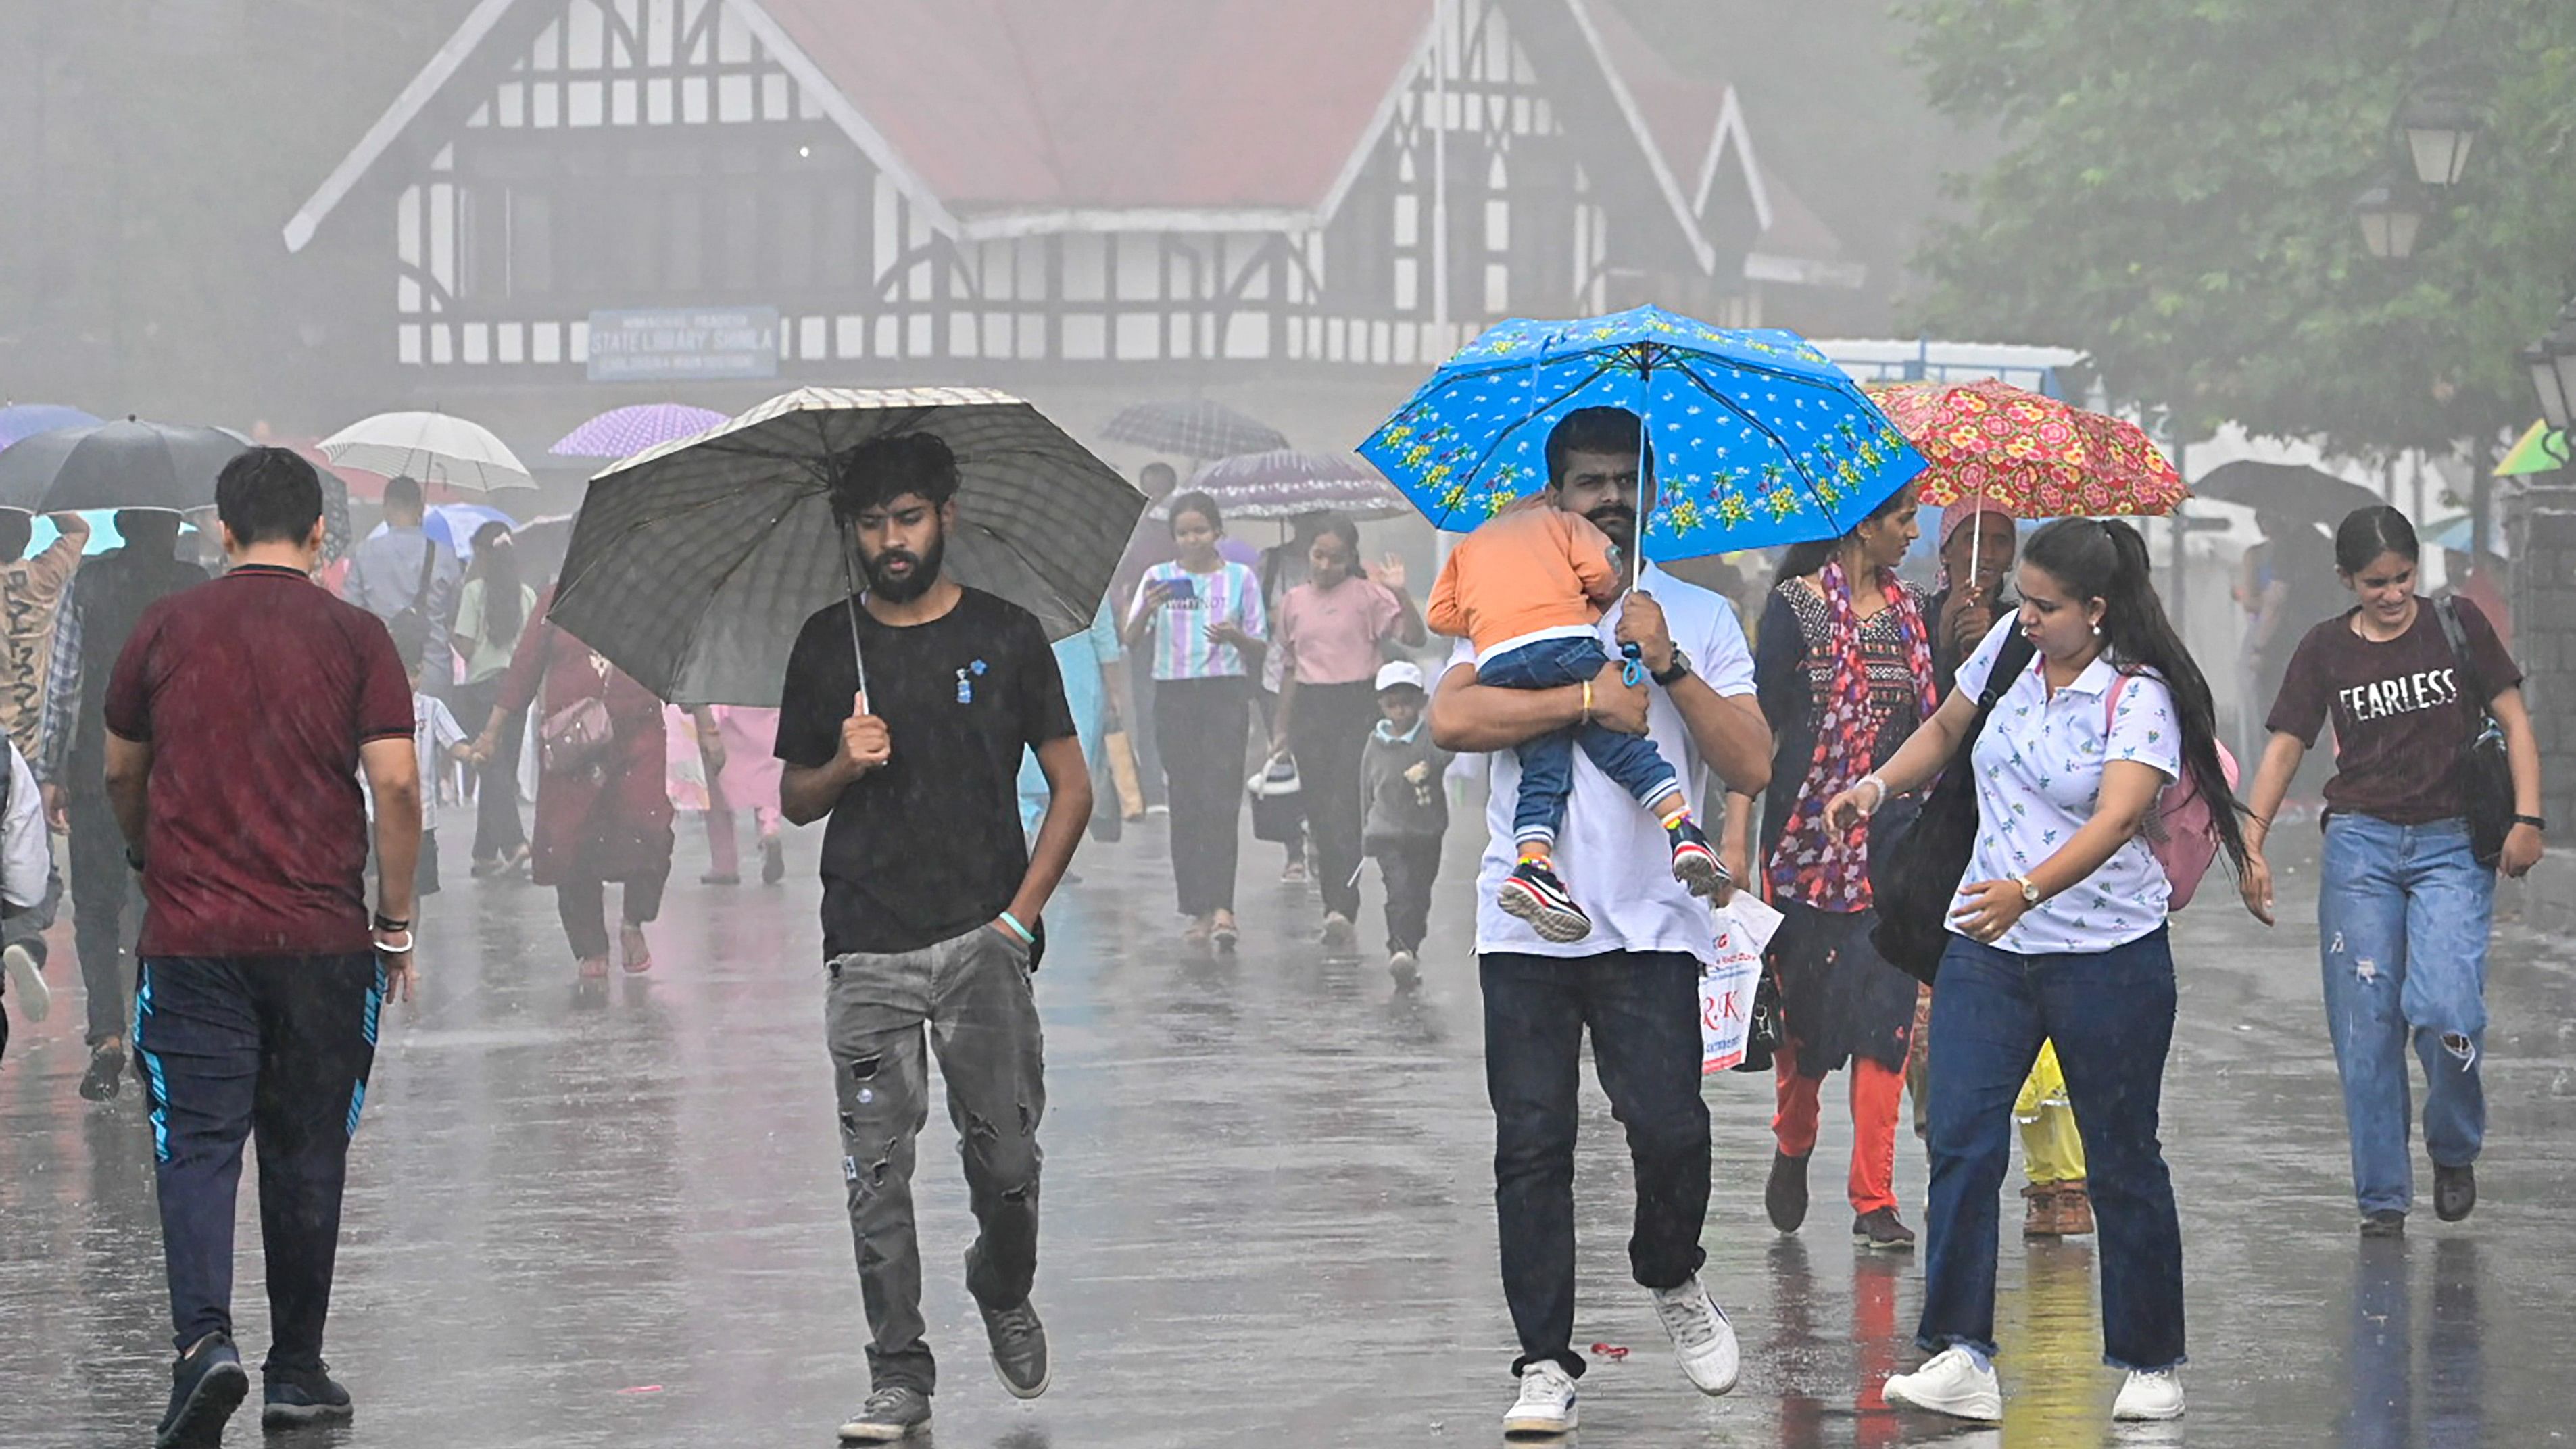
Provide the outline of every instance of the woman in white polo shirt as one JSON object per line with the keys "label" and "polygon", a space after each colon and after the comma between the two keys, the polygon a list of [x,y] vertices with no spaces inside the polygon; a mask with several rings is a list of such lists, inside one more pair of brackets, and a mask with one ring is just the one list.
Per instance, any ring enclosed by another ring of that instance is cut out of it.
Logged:
{"label": "woman in white polo shirt", "polygon": [[[1956,691],[1888,764],[1829,804],[1834,820],[1864,817],[1883,797],[1930,783],[1966,740],[1981,695],[2017,629],[2035,648],[1970,748],[1980,823],[1934,994],[1929,1076],[1931,1181],[1926,1237],[1926,1303],[1916,1339],[1933,1358],[1885,1386],[1888,1402],[1989,1422],[2002,1418],[2002,1399],[1992,1364],[1999,1189],[2008,1165],[2014,1100],[2045,1039],[2055,1040],[2087,1152],[2101,1249],[2105,1360],[2130,1372],[2114,1406],[2115,1419],[2171,1419],[2183,1413],[2184,1330],[2181,1245],[2175,1203],[2157,1135],[2160,1087],[2175,1015],[2175,979],[2166,925],[2170,885],[2140,831],[2161,790],[2188,770],[2207,800],[2232,801],[2218,754],[2211,691],[2161,609],[2144,540],[2125,523],[2065,519],[2034,534],[2019,572],[2020,608],[1959,668]],[[2225,854],[2241,869],[2245,851],[2232,810],[2216,812]]]}

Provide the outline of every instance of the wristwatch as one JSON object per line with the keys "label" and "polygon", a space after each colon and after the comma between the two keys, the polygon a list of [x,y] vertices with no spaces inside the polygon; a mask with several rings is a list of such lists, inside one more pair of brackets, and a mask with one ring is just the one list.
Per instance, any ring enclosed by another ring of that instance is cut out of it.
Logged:
{"label": "wristwatch", "polygon": [[2013,883],[2018,886],[2026,907],[2035,907],[2041,903],[2042,897],[2041,891],[2034,881],[2027,876],[2013,877]]}
{"label": "wristwatch", "polygon": [[1664,671],[1655,673],[1650,676],[1658,686],[1669,687],[1692,673],[1691,662],[1685,652],[1677,645],[1671,651],[1669,667]]}

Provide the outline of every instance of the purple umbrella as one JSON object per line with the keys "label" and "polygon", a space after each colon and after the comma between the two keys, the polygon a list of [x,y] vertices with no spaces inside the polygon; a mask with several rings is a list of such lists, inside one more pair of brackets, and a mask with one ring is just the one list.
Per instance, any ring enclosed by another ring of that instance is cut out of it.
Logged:
{"label": "purple umbrella", "polygon": [[[1333,510],[1359,520],[1400,516],[1410,510],[1407,500],[1374,467],[1353,457],[1280,450],[1227,457],[1204,466],[1191,480],[1188,489],[1208,493],[1227,519],[1287,520],[1309,513]],[[1155,505],[1151,515],[1159,519],[1168,515],[1168,500]]]}
{"label": "purple umbrella", "polygon": [[60,428],[93,426],[102,420],[77,408],[50,404],[23,404],[0,407],[0,450],[34,434]]}
{"label": "purple umbrella", "polygon": [[623,459],[663,443],[695,435],[728,420],[726,415],[715,410],[675,403],[627,405],[601,413],[572,430],[548,449],[551,455],[576,458]]}

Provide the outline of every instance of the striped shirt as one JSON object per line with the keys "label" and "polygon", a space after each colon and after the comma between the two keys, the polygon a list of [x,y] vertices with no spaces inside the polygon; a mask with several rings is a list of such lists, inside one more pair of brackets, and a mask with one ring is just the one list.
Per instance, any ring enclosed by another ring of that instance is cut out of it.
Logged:
{"label": "striped shirt", "polygon": [[1191,573],[1176,563],[1160,563],[1149,569],[1141,580],[1130,612],[1142,607],[1157,583],[1181,582],[1191,596],[1164,603],[1154,611],[1154,638],[1150,654],[1152,677],[1158,681],[1244,676],[1247,666],[1237,647],[1208,638],[1209,626],[1230,622],[1255,639],[1268,636],[1266,612],[1255,573],[1242,564],[1230,561],[1208,574]]}

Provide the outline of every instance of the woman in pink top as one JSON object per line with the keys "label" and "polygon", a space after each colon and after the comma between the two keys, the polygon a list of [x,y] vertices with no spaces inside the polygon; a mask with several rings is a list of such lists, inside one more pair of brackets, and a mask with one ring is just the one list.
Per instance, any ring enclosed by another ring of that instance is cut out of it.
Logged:
{"label": "woman in pink top", "polygon": [[1314,851],[1316,875],[1326,908],[1325,943],[1337,952],[1354,948],[1362,817],[1361,762],[1367,737],[1379,718],[1373,682],[1390,640],[1418,649],[1428,640],[1422,615],[1405,588],[1405,568],[1399,556],[1388,554],[1375,581],[1361,574],[1358,529],[1348,517],[1333,513],[1320,522],[1309,554],[1310,580],[1287,593],[1274,624],[1274,645],[1285,657],[1272,750],[1295,758]]}

